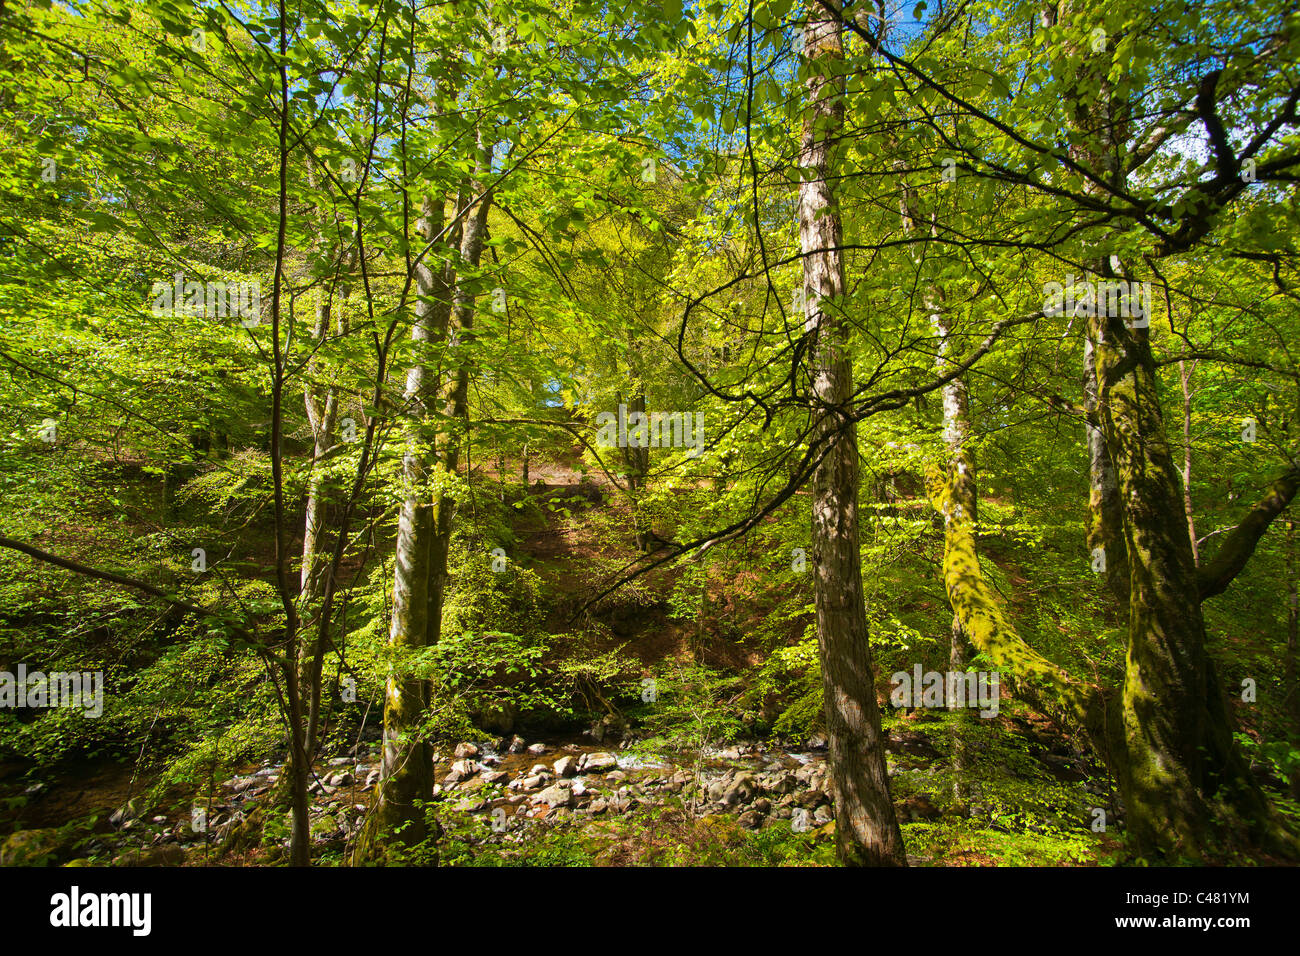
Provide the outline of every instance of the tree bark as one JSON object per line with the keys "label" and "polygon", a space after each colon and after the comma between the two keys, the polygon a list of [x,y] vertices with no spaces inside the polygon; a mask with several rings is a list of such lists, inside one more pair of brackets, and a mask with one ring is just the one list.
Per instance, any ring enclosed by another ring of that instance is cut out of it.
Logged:
{"label": "tree bark", "polygon": [[855,426],[847,411],[853,389],[848,327],[841,314],[845,285],[841,246],[841,226],[831,183],[831,144],[843,121],[842,77],[836,74],[843,57],[837,11],[828,11],[816,0],[809,1],[804,50],[812,68],[807,84],[807,112],[803,129],[801,165],[816,172],[800,186],[799,218],[807,317],[805,329],[811,340],[813,401],[819,420],[813,440],[828,447],[813,477],[812,537],[817,628],[829,746],[829,766],[835,806],[837,851],[844,865],[907,865],[904,847],[890,795],[862,588],[858,533],[859,472]]}
{"label": "tree bark", "polygon": [[[448,269],[434,254],[442,245],[437,243],[415,269],[416,308],[412,336],[416,352],[407,375],[405,398],[410,410],[403,461],[405,496],[399,518],[389,647],[397,656],[385,687],[383,751],[379,782],[372,812],[356,849],[355,862],[366,862],[379,856],[379,840],[393,836],[409,847],[428,837],[423,813],[418,804],[431,798],[433,778],[432,754],[428,743],[418,736],[418,727],[428,710],[428,682],[405,673],[405,658],[427,645],[429,630],[431,555],[434,527],[434,510],[428,490],[429,460],[435,426],[433,403],[438,378],[430,348],[445,337],[451,307]],[[420,229],[426,241],[432,241],[443,229],[443,199],[426,197],[422,204]]]}

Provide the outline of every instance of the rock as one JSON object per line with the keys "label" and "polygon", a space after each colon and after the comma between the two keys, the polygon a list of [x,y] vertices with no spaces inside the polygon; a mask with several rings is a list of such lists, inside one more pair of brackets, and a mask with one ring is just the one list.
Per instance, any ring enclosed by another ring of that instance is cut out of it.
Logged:
{"label": "rock", "polygon": [[545,804],[551,807],[572,807],[576,801],[571,785],[566,781],[560,781],[536,794],[531,798],[530,802],[535,805]]}
{"label": "rock", "polygon": [[534,765],[529,769],[529,774],[536,775],[542,774],[542,775],[550,773],[550,768],[545,764],[539,763]]}
{"label": "rock", "polygon": [[509,773],[504,771],[490,771],[483,774],[481,778],[486,784],[507,784],[511,778]]}
{"label": "rock", "polygon": [[578,761],[574,756],[567,755],[556,760],[553,766],[554,773],[559,777],[571,777],[577,774],[577,767]]}
{"label": "rock", "polygon": [[510,740],[506,749],[509,754],[518,754],[524,752],[527,746],[526,741],[521,737],[515,734]]}
{"label": "rock", "polygon": [[149,867],[160,866],[178,866],[186,861],[186,853],[183,848],[175,844],[166,844],[146,850],[132,850],[115,857],[111,864],[115,866]]}
{"label": "rock", "polygon": [[519,789],[526,790],[533,790],[539,788],[545,783],[545,779],[540,775],[534,774],[523,778],[519,782]]}
{"label": "rock", "polygon": [[354,761],[349,757],[335,757],[337,758],[332,758],[327,761],[327,766],[332,767],[336,767],[349,766]]}
{"label": "rock", "polygon": [[380,771],[376,769],[371,771],[366,777],[365,786],[367,789],[377,784],[380,778]]}
{"label": "rock", "polygon": [[111,814],[109,822],[112,826],[123,827],[127,823],[136,819],[143,813],[144,809],[143,801],[139,796],[130,800]]}
{"label": "rock", "polygon": [[339,822],[335,817],[328,813],[312,821],[310,831],[313,840],[327,839],[339,831],[340,827]]}
{"label": "rock", "polygon": [[355,778],[351,773],[345,772],[332,774],[325,782],[330,786],[335,787],[348,786],[355,783]]}
{"label": "rock", "polygon": [[936,819],[942,815],[941,809],[923,795],[913,795],[904,800],[899,812],[899,816],[913,823],[919,820]]}
{"label": "rock", "polygon": [[603,798],[597,798],[590,803],[588,809],[592,815],[605,813],[608,809],[608,801]]}
{"label": "rock", "polygon": [[578,770],[584,773],[603,773],[617,770],[618,764],[616,756],[608,752],[592,752],[581,757],[578,764]]}
{"label": "rock", "polygon": [[743,755],[741,749],[735,746],[724,748],[718,755],[721,760],[737,760],[741,759]]}
{"label": "rock", "polygon": [[750,800],[759,792],[757,782],[751,773],[739,773],[721,795],[720,799],[724,806],[733,807]]}
{"label": "rock", "polygon": [[760,797],[753,802],[752,809],[757,812],[765,815],[770,813],[772,808],[771,801],[764,797]]}
{"label": "rock", "polygon": [[458,759],[479,757],[480,752],[480,748],[475,744],[468,742],[461,742],[456,747],[454,751],[454,757]]}
{"label": "rock", "polygon": [[816,809],[813,815],[813,821],[818,825],[823,825],[830,822],[833,818],[833,812],[829,805],[822,805]]}
{"label": "rock", "polygon": [[830,799],[827,794],[819,790],[813,789],[800,794],[796,797],[795,801],[796,805],[805,809],[813,810],[825,803],[829,803]]}
{"label": "rock", "polygon": [[541,743],[536,743],[528,746],[526,749],[529,754],[538,755],[545,753],[547,749],[546,745]]}
{"label": "rock", "polygon": [[746,829],[755,830],[762,826],[763,819],[763,815],[755,811],[751,810],[742,813],[738,819],[738,824]]}
{"label": "rock", "polygon": [[10,867],[19,866],[43,866],[52,864],[59,851],[63,848],[63,837],[55,827],[15,831],[0,846],[0,866]]}
{"label": "rock", "polygon": [[814,734],[808,738],[807,744],[808,748],[815,750],[825,749],[827,746],[827,740],[825,736],[820,734]]}
{"label": "rock", "polygon": [[787,772],[778,774],[774,774],[764,789],[770,792],[780,794],[788,794],[793,792],[798,789],[799,782],[795,774]]}
{"label": "rock", "polygon": [[472,760],[463,759],[453,762],[451,769],[446,779],[453,784],[469,778],[478,772],[478,765]]}

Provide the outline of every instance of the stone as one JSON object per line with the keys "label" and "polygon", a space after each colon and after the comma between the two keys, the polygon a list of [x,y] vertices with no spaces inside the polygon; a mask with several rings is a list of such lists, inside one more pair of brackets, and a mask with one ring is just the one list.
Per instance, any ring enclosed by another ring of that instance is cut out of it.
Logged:
{"label": "stone", "polygon": [[914,822],[921,820],[936,819],[942,815],[941,809],[923,795],[911,795],[903,802],[899,818]]}
{"label": "stone", "polygon": [[146,850],[131,850],[114,858],[111,864],[115,866],[150,867],[161,866],[176,866],[185,862],[186,854],[183,848],[175,844],[165,844],[160,846]]}
{"label": "stone", "polygon": [[833,818],[833,813],[829,805],[822,805],[816,809],[813,815],[813,821],[818,825],[823,825],[830,822]]}
{"label": "stone", "polygon": [[826,793],[815,789],[807,791],[796,796],[795,801],[796,805],[805,809],[813,810],[824,803],[829,803],[830,801]]}
{"label": "stone", "polygon": [[743,813],[738,817],[738,824],[746,829],[755,830],[762,826],[763,819],[763,815],[755,811],[751,810]]}
{"label": "stone", "polygon": [[488,771],[483,774],[481,778],[486,784],[507,784],[511,778],[509,773],[504,771]]}
{"label": "stone", "polygon": [[458,759],[479,757],[480,749],[477,745],[470,742],[461,742],[456,747],[454,751],[454,757]]}
{"label": "stone", "polygon": [[527,752],[534,755],[539,755],[545,753],[547,749],[546,745],[541,743],[536,743],[528,746],[526,749]]}
{"label": "stone", "polygon": [[727,807],[733,807],[750,800],[759,792],[757,782],[751,773],[740,773],[733,780],[720,797],[720,801]]}
{"label": "stone", "polygon": [[478,772],[479,768],[474,761],[466,759],[462,759],[453,762],[451,766],[451,774],[457,775],[457,779],[461,780],[469,778]]}
{"label": "stone", "polygon": [[527,747],[525,740],[521,737],[517,735],[511,737],[507,749],[508,754],[518,754],[524,752]]}
{"label": "stone", "polygon": [[51,864],[63,845],[63,840],[57,827],[14,831],[0,846],[0,866],[10,867],[21,866],[39,866]]}
{"label": "stone", "polygon": [[614,754],[607,752],[593,752],[584,755],[579,761],[578,770],[584,773],[602,773],[618,770],[618,761]]}
{"label": "stone", "polygon": [[559,777],[571,777],[577,775],[577,768],[578,760],[569,754],[556,760],[553,766],[554,773]]}
{"label": "stone", "polygon": [[575,803],[575,796],[571,787],[567,781],[561,781],[541,791],[532,797],[530,802],[535,805],[545,804],[551,807],[572,807]]}
{"label": "stone", "polygon": [[130,800],[111,814],[108,822],[114,827],[124,827],[126,823],[133,821],[144,812],[143,800],[137,797]]}
{"label": "stone", "polygon": [[355,778],[351,773],[345,772],[336,773],[327,778],[326,782],[329,786],[336,787],[347,786],[351,785],[355,782]]}

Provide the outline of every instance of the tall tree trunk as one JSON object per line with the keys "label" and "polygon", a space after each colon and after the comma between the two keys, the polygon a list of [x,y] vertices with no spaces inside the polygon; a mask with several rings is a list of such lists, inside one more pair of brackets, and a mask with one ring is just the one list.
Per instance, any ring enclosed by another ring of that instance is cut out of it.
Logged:
{"label": "tall tree trunk", "polygon": [[836,813],[837,851],[844,865],[906,865],[904,846],[890,795],[861,578],[858,519],[859,472],[855,426],[848,414],[853,387],[848,327],[841,314],[845,289],[840,220],[833,192],[831,146],[843,122],[843,77],[835,74],[843,55],[837,11],[827,11],[818,0],[810,0],[805,31],[805,54],[811,63],[800,165],[816,173],[800,185],[799,219],[806,305],[806,332],[811,339],[812,395],[818,421],[813,440],[826,450],[813,478],[812,534],[817,628],[829,746],[829,766]]}
{"label": "tall tree trunk", "polygon": [[[1295,520],[1289,520],[1287,527],[1286,540],[1288,599],[1288,619],[1286,655],[1284,676],[1285,712],[1289,720],[1286,734],[1292,741],[1293,748],[1300,743],[1300,589],[1298,585],[1295,564]],[[1293,799],[1300,800],[1300,767],[1295,767],[1288,775],[1290,792]]]}
{"label": "tall tree trunk", "polygon": [[1195,370],[1196,361],[1179,360],[1179,371],[1182,394],[1183,428],[1183,459],[1182,478],[1184,511],[1194,558],[1199,564],[1199,557],[1191,491],[1192,447],[1192,401],[1191,378]]}
{"label": "tall tree trunk", "polygon": [[[968,389],[964,376],[958,376],[943,386],[942,392],[945,445],[948,451],[947,500],[949,507],[968,517],[973,527],[978,518],[978,501],[974,451],[972,447]],[[960,806],[966,802],[965,776],[967,760],[966,741],[961,729],[961,709],[949,681],[947,706],[950,711],[959,711],[952,725],[952,764],[954,801]],[[954,610],[950,638],[949,671],[955,674],[966,671],[968,638],[959,614]],[[942,312],[936,311],[931,316],[939,340],[936,368],[939,375],[946,374],[956,358],[952,355],[953,345],[948,319]],[[936,292],[927,295],[927,308],[939,308],[941,303]]]}
{"label": "tall tree trunk", "polygon": [[[478,268],[487,237],[487,218],[493,199],[486,183],[489,176],[492,144],[484,140],[480,132],[477,181],[471,184],[467,197],[478,196],[465,216],[459,251],[460,267],[471,272]],[[441,616],[448,578],[448,562],[455,506],[454,498],[444,493],[439,495],[431,554],[428,623],[428,642],[435,645],[441,637]],[[443,413],[456,429],[468,420],[468,389],[471,366],[469,358],[452,355],[453,368],[442,397]],[[473,341],[475,298],[472,283],[463,280],[457,283],[451,318],[451,335],[468,353]],[[464,436],[453,430],[444,442],[440,455],[441,468],[453,475],[459,466]]]}
{"label": "tall tree trunk", "polygon": [[[396,657],[385,686],[383,753],[374,807],[356,849],[355,861],[365,862],[378,857],[380,840],[393,836],[409,847],[423,841],[427,835],[423,812],[417,803],[431,799],[433,776],[431,746],[416,733],[428,709],[427,681],[408,675],[403,658],[427,645],[434,511],[428,488],[430,457],[436,423],[432,410],[438,381],[431,348],[445,338],[450,307],[448,268],[436,253],[443,247],[438,242],[415,268],[416,307],[412,335],[416,350],[406,380],[405,399],[409,408],[403,466],[405,497],[400,514],[396,547],[392,617],[388,644]],[[421,234],[431,242],[443,229],[443,199],[426,197],[421,208]]]}
{"label": "tall tree trunk", "polygon": [[[1206,855],[1216,843],[1216,817],[1236,821],[1234,837],[1271,840],[1278,834],[1261,793],[1235,745],[1224,696],[1207,653],[1197,568],[1186,520],[1182,490],[1168,441],[1148,329],[1128,315],[1104,315],[1099,303],[1087,320],[1086,336],[1092,347],[1089,373],[1095,375],[1097,421],[1114,469],[1129,577],[1128,596],[1129,641],[1120,716],[1124,744],[1115,764],[1132,844],[1139,853]],[[1100,89],[1082,83],[1074,106],[1081,141],[1074,154],[1111,188],[1123,188],[1129,106],[1107,79],[1114,45],[1085,57],[1080,78],[1095,77]],[[1062,21],[1091,25],[1093,10],[1074,2],[1062,9]],[[1126,279],[1117,260],[1099,258],[1094,269],[1099,278]],[[1093,528],[1104,517],[1107,535],[1113,532],[1113,518],[1093,508]],[[1107,548],[1107,570],[1116,559]]]}
{"label": "tall tree trunk", "polygon": [[1228,816],[1251,842],[1276,836],[1267,805],[1235,744],[1224,695],[1207,652],[1196,565],[1185,518],[1179,479],[1166,437],[1155,367],[1146,329],[1127,329],[1124,318],[1094,316],[1092,322],[1106,333],[1096,355],[1103,425],[1117,469],[1130,567],[1129,639],[1122,707],[1125,754],[1119,780],[1128,815],[1128,829],[1139,852],[1202,855],[1213,849],[1217,832],[1216,817]]}
{"label": "tall tree trunk", "polygon": [[1091,333],[1085,332],[1083,361],[1085,408],[1090,418],[1097,419],[1097,424],[1089,422],[1085,425],[1089,463],[1089,515],[1086,539],[1090,563],[1095,567],[1099,553],[1105,566],[1099,573],[1121,608],[1126,608],[1129,597],[1129,569],[1119,492],[1115,471],[1100,422],[1099,393],[1096,370],[1096,344]]}

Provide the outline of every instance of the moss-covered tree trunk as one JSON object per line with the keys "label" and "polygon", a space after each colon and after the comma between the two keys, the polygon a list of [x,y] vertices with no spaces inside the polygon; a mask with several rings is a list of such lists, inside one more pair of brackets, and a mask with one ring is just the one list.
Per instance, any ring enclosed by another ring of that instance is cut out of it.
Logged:
{"label": "moss-covered tree trunk", "polygon": [[[974,528],[978,520],[978,503],[975,456],[971,440],[970,403],[968,387],[964,376],[957,376],[942,387],[944,442],[948,452],[947,471],[947,503],[954,513],[967,516]],[[962,725],[965,719],[951,680],[946,687],[947,709],[955,714],[951,728],[953,791],[954,802],[962,806],[967,800],[965,778],[967,767],[967,747]],[[936,370],[940,376],[948,373],[955,361],[955,345],[948,317],[941,311],[934,311],[932,319],[938,339]],[[955,674],[966,671],[968,637],[960,615],[955,609],[950,631],[949,672]],[[927,308],[940,309],[939,295],[935,291],[927,296]]]}
{"label": "moss-covered tree trunk", "polygon": [[1085,424],[1089,466],[1089,512],[1086,540],[1091,566],[1098,569],[1103,581],[1123,610],[1128,607],[1129,569],[1117,479],[1100,422],[1099,389],[1096,373],[1096,344],[1090,334],[1084,334],[1084,386],[1085,408],[1091,420]]}
{"label": "moss-covered tree trunk", "polygon": [[835,74],[843,55],[836,14],[812,0],[805,29],[805,52],[811,63],[800,165],[816,173],[800,187],[799,217],[806,306],[806,330],[811,339],[813,411],[821,419],[813,438],[825,452],[813,478],[812,545],[815,579],[815,604],[839,858],[847,865],[907,865],[903,844],[890,796],[861,578],[858,519],[859,470],[854,422],[847,415],[853,388],[848,326],[840,314],[845,290],[840,221],[833,192],[830,149],[843,121],[842,78]]}
{"label": "moss-covered tree trunk", "polygon": [[1145,328],[1129,328],[1124,317],[1093,316],[1092,323],[1098,334],[1097,365],[1103,428],[1116,467],[1130,568],[1129,639],[1122,703],[1124,758],[1117,767],[1127,814],[1127,828],[1139,853],[1205,855],[1217,842],[1224,822],[1253,842],[1272,836],[1272,822],[1265,802],[1233,740],[1224,694],[1207,654],[1196,564],[1185,519],[1179,476],[1167,441],[1154,361]]}

